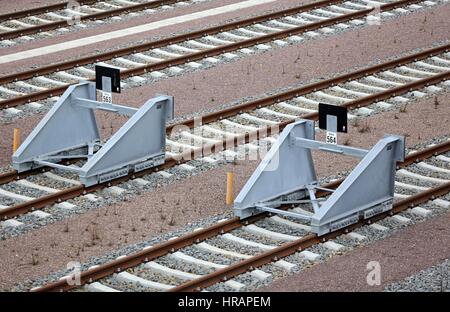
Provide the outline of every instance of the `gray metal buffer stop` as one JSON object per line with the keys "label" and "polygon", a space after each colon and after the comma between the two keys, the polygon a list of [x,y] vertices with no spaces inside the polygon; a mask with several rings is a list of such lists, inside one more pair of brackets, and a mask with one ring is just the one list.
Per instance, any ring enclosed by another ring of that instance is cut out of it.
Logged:
{"label": "gray metal buffer stop", "polygon": [[[393,203],[396,162],[404,160],[404,138],[392,135],[385,137],[369,150],[315,141],[315,134],[314,121],[306,120],[300,120],[287,126],[280,135],[277,141],[263,159],[234,201],[234,214],[241,218],[245,218],[263,212],[268,212],[291,217],[309,222],[314,233],[322,235],[357,222],[361,219],[366,219],[372,216],[392,209]],[[327,190],[333,193],[325,200],[318,199],[315,195],[316,190],[321,189],[318,185],[313,161],[311,153],[311,149],[358,157],[361,161],[340,185],[336,190]],[[277,209],[283,204],[311,204],[313,210],[312,214]]]}
{"label": "gray metal buffer stop", "polygon": [[[94,82],[83,82],[76,85],[70,86],[13,155],[13,167],[20,172],[44,166],[48,166],[78,174],[82,183],[87,186],[105,182],[112,179],[159,165],[165,163],[166,121],[173,119],[173,97],[164,95],[154,97],[150,99],[139,109],[115,104],[96,101],[96,86]],[[94,111],[96,109],[128,116],[129,120],[102,145]],[[60,161],[74,158],[83,158],[87,160],[82,167],[61,165]],[[103,84],[112,82],[103,77]],[[111,87],[106,88],[111,92]]]}

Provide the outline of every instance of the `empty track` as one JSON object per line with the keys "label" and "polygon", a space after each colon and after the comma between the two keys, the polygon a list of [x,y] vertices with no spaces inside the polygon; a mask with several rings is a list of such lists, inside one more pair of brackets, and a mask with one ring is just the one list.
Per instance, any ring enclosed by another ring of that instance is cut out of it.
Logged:
{"label": "empty track", "polygon": [[[153,9],[162,7],[167,8],[171,6],[184,6],[196,2],[175,0],[156,0],[152,1],[142,0],[108,0],[102,1],[86,0],[78,1],[80,7],[72,8],[68,2],[5,14],[0,15],[0,40],[10,40],[18,37],[34,35],[51,30],[65,28],[71,25],[67,22],[75,19],[80,22],[91,20],[99,20],[133,12],[145,11],[143,13],[152,13]],[[28,37],[29,41],[34,38]]]}
{"label": "empty track", "polygon": [[349,2],[326,0],[281,11],[209,28],[126,48],[29,70],[0,77],[0,108],[9,109],[9,113],[14,114],[21,113],[15,106],[27,104],[30,109],[42,107],[42,103],[35,102],[47,99],[54,101],[72,84],[87,80],[94,80],[94,63],[103,62],[121,68],[121,75],[131,84],[140,84],[172,74],[183,72],[182,65],[191,68],[200,68],[206,64],[219,62],[218,56],[228,59],[236,58],[238,53],[249,55],[258,50],[266,50],[271,48],[270,44],[283,47],[291,42],[298,42],[303,40],[300,34],[315,37],[321,34],[315,31],[318,30],[324,34],[332,33],[339,29],[345,29],[353,25],[360,25],[365,23],[364,19],[373,12],[373,8],[367,5],[381,4],[381,16],[393,16],[397,7],[400,12],[406,12],[435,4],[435,2],[411,0],[389,1],[389,3],[360,0]]}

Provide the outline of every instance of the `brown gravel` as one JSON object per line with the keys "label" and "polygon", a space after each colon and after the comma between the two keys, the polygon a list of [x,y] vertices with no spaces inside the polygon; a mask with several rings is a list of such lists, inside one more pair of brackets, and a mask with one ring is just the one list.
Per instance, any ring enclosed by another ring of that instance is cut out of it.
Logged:
{"label": "brown gravel", "polygon": [[[225,211],[224,199],[225,173],[231,170],[235,172],[236,193],[243,185],[258,164],[254,162],[239,163],[236,167],[230,165],[210,171],[195,177],[160,188],[153,192],[145,193],[131,202],[125,202],[98,209],[33,231],[19,237],[0,242],[2,252],[0,256],[0,289],[8,289],[19,281],[43,275],[62,268],[70,261],[85,261],[91,256],[103,254],[110,250],[137,242],[165,231],[177,229],[189,222]],[[435,136],[450,135],[448,127],[450,119],[449,113],[450,93],[439,97],[440,104],[436,110],[431,99],[421,100],[412,106],[404,113],[390,112],[368,118],[370,131],[362,134],[351,128],[348,136],[352,145],[368,148],[386,133],[401,134],[408,134],[407,142],[408,146],[427,140]],[[350,169],[355,163],[346,158],[337,163],[335,157],[322,157],[317,165],[319,176],[330,175],[342,170]],[[37,265],[31,265],[31,253],[37,254],[40,261]],[[173,213],[175,218],[175,226],[169,226],[168,222]],[[99,234],[100,239],[92,241],[92,234],[95,230]],[[165,220],[156,212],[157,208],[163,208]],[[181,205],[177,206],[176,201],[180,201]],[[65,232],[66,225],[70,231]]]}
{"label": "brown gravel", "polygon": [[[96,54],[100,51],[111,48],[117,49],[120,46],[128,43],[144,41],[149,41],[158,36],[168,36],[176,33],[196,30],[212,24],[222,24],[231,19],[241,18],[243,19],[249,15],[262,14],[268,10],[276,9],[277,10],[302,4],[312,2],[305,0],[280,0],[274,2],[260,5],[245,9],[187,22],[150,31],[103,42],[61,52],[30,59],[0,65],[0,74],[4,74],[12,72],[25,70],[31,66],[44,65],[91,54]],[[0,55],[5,55],[22,51],[86,37],[153,22],[169,18],[183,15],[235,3],[242,2],[242,0],[222,0],[220,1],[212,1],[195,4],[185,7],[180,7],[163,12],[156,13],[151,15],[138,17],[108,24],[98,26],[94,28],[84,29],[75,32],[40,40],[34,40],[26,44],[17,45],[0,49]]]}
{"label": "brown gravel", "polygon": [[[420,13],[408,15],[382,24],[380,29],[376,26],[370,26],[358,31],[353,31],[326,38],[315,40],[243,59],[235,62],[161,81],[151,85],[126,90],[115,98],[117,102],[138,107],[148,98],[158,93],[166,93],[175,96],[175,116],[183,116],[206,110],[215,109],[219,106],[249,96],[258,96],[265,92],[285,86],[299,85],[316,78],[326,78],[335,73],[365,66],[377,59],[384,59],[408,52],[417,47],[428,48],[434,43],[448,38],[450,4]],[[11,152],[13,127],[21,128],[24,139],[43,116],[39,114],[32,117],[18,120],[10,124],[0,124],[0,132],[6,134],[0,137],[0,167],[9,164]],[[101,117],[99,122],[109,127],[111,120]],[[114,119],[113,124],[116,130],[120,119]],[[421,26],[426,15],[428,22]],[[252,69],[247,73],[248,66]],[[294,62],[299,56],[299,62]],[[281,66],[284,65],[284,75]]]}
{"label": "brown gravel", "polygon": [[[450,212],[440,217],[431,219],[411,226],[395,234],[388,238],[354,250],[343,255],[333,257],[327,262],[319,264],[299,273],[277,281],[268,286],[258,290],[265,291],[347,291],[351,292],[358,291],[382,291],[387,285],[401,280],[422,270],[440,263],[450,257],[450,234],[448,225],[450,221]],[[371,261],[379,261],[381,268],[381,285],[369,286],[366,281],[368,271],[365,266]]]}

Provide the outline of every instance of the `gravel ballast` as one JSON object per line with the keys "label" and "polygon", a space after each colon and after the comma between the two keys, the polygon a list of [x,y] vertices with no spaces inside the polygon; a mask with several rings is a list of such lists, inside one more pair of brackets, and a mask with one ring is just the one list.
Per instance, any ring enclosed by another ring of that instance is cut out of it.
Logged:
{"label": "gravel ballast", "polygon": [[[141,43],[154,40],[163,37],[168,37],[178,34],[201,29],[211,25],[223,24],[231,20],[240,19],[254,15],[259,15],[271,10],[277,10],[307,3],[313,1],[295,0],[279,0],[268,3],[211,17],[203,18],[174,25],[164,27],[145,32],[116,39],[109,40],[74,49],[53,53],[36,58],[32,58],[0,65],[0,74],[4,74],[29,69],[27,68],[63,61],[81,56],[94,55],[107,50],[126,46],[132,43]],[[125,18],[121,21],[110,24],[106,23],[97,27],[84,29],[77,27],[78,31],[68,33],[50,37],[45,39],[29,41],[25,44],[16,45],[8,48],[1,48],[0,55],[4,55],[46,46],[62,42],[79,39],[127,28],[158,21],[170,18],[223,6],[230,4],[242,2],[241,0],[222,0],[220,1],[206,1],[184,7],[183,6],[153,14],[132,18]]]}
{"label": "gravel ballast", "polygon": [[408,277],[402,281],[390,284],[383,290],[390,292],[450,292],[450,259],[446,259],[444,262],[421,271],[415,274]]}
{"label": "gravel ballast", "polygon": [[[253,97],[257,97],[276,89],[288,86],[297,86],[302,85],[313,79],[330,77],[332,73],[353,71],[355,67],[364,67],[391,57],[403,55],[407,50],[410,54],[415,47],[429,48],[431,44],[447,38],[447,34],[441,30],[447,27],[448,20],[445,11],[450,9],[450,5],[443,5],[441,10],[433,9],[403,16],[381,24],[381,28],[370,26],[357,31],[344,32],[339,35],[311,40],[299,45],[295,45],[282,49],[278,49],[206,70],[198,71],[168,79],[161,80],[153,84],[126,90],[114,100],[118,103],[139,107],[143,102],[142,98],[148,98],[158,93],[165,93],[175,96],[175,114],[177,118],[196,115],[223,107],[228,103],[238,104]],[[22,138],[26,137],[44,115],[38,113],[33,116],[17,120],[12,123],[0,125],[2,133],[8,134],[0,138],[0,148],[5,149],[1,154],[0,165],[7,165],[10,161],[13,128],[17,127],[22,130]],[[102,136],[110,136],[110,125],[115,132],[125,119],[102,113],[98,119],[100,124],[104,125]],[[429,16],[425,26],[412,31],[417,25],[422,23],[425,16]],[[358,49],[351,51],[356,41]],[[251,69],[248,75],[246,69],[249,65]],[[393,38],[391,42],[386,42],[386,38]],[[396,34],[390,34],[394,28]],[[299,57],[301,62],[294,62]],[[377,48],[383,45],[383,50]],[[331,51],[328,54],[322,51]]]}
{"label": "gravel ballast", "polygon": [[[234,170],[236,180],[235,190],[239,190],[257,165],[254,162],[239,163],[237,166],[229,165],[208,172],[185,181],[181,181],[159,188],[153,192],[145,193],[133,200],[102,207],[63,222],[58,222],[11,240],[1,241],[0,268],[3,272],[0,289],[9,289],[18,281],[33,279],[65,267],[66,263],[74,259],[85,263],[90,257],[107,254],[103,259],[111,259],[136,248],[128,248],[129,245],[168,231],[180,230],[181,234],[199,226],[204,226],[230,212],[224,205],[225,171]],[[190,114],[200,110],[211,109],[244,96],[259,94],[275,88],[328,75],[330,73],[363,65],[376,59],[383,59],[419,46],[424,47],[447,36],[441,27],[445,28],[448,22],[448,9],[431,9],[426,12],[409,15],[381,25],[381,30],[374,32],[376,27],[368,27],[356,32],[348,32],[335,37],[313,40],[299,47],[275,51],[206,71],[189,74],[175,79],[168,79],[151,86],[136,88],[124,95],[128,100],[141,104],[142,98],[163,90],[176,96],[178,115]],[[440,135],[448,135],[450,95],[448,93],[437,95],[441,105],[435,108],[433,97],[419,100],[402,114],[398,110],[374,116],[368,119],[370,132],[361,133],[352,131],[341,139],[348,138],[353,146],[369,147],[386,133],[407,134],[407,144],[410,145]],[[318,174],[329,174],[345,170],[354,165],[354,160],[345,159],[337,164],[334,157],[321,155]],[[2,133],[12,133],[12,127],[22,127],[25,136],[41,116],[0,127]],[[270,61],[276,59],[291,65],[298,54],[305,60],[297,67],[287,67],[283,75],[280,69]],[[2,135],[1,143],[3,164],[9,163],[10,137]],[[433,18],[429,18],[422,31],[414,29],[424,16],[433,12]],[[255,67],[249,78],[241,66],[249,63]],[[157,239],[151,239],[140,247],[168,238],[169,235]],[[184,226],[199,219],[206,219],[187,229]],[[184,214],[176,207],[176,202],[181,201],[185,210]],[[299,82],[294,77],[299,72],[303,75]],[[169,225],[170,215],[174,215],[174,225]],[[166,219],[162,220],[158,208],[164,212]],[[192,90],[192,81],[196,81],[196,91]],[[32,258],[33,253],[38,261],[36,264]],[[323,51],[333,51],[327,56]],[[383,49],[374,48],[378,45]]]}
{"label": "gravel ballast", "polygon": [[[233,279],[246,285],[245,290],[253,290],[271,282],[273,278],[281,278],[286,276],[287,272],[271,265],[267,265],[260,268],[263,271],[272,275],[272,277],[263,281],[255,280],[255,277],[250,274],[243,274]],[[337,252],[331,251],[322,245],[317,245],[307,249],[310,251],[321,255],[319,262],[326,261],[333,256],[341,254],[356,247],[362,245],[354,239],[342,235],[333,241],[345,245],[345,248]],[[378,223],[390,227],[385,233],[374,231],[367,232],[362,230],[370,228],[366,226],[356,231],[365,234],[368,239],[364,240],[363,245],[388,237],[406,227],[390,218],[389,218]],[[206,274],[211,271],[195,265],[183,263],[173,259],[169,255],[157,260],[159,263],[175,269],[181,269],[184,271],[199,274]],[[230,264],[233,257],[220,258],[214,254],[207,254],[194,247],[188,247],[181,250],[184,253],[206,261],[210,261],[221,264]],[[147,246],[151,242],[146,242],[131,246],[103,257],[95,258],[85,265],[85,267],[100,263],[109,259],[113,259],[119,255],[124,254],[124,250],[130,252],[138,250],[143,246]],[[137,268],[130,271],[138,274],[139,276],[146,277],[154,281],[172,285],[177,284],[182,281],[176,282],[173,278],[156,274],[150,274],[144,270]],[[101,281],[105,284],[124,291],[144,291],[145,289],[115,281],[115,277],[111,277]],[[295,254],[286,258],[285,260],[298,265],[297,271],[310,267],[312,263],[300,258]],[[434,206],[430,203],[423,203],[423,207],[432,211],[432,217],[430,214],[429,218],[447,213],[448,210]],[[208,288],[209,291],[230,291],[229,286],[225,284],[219,284]],[[25,287],[27,289],[33,285],[40,284],[42,280],[31,283],[27,282],[18,288]],[[429,140],[428,144],[433,143],[437,144],[446,138]],[[402,215],[412,219],[412,214],[405,211]],[[411,223],[423,222],[425,218],[417,218]],[[219,239],[215,238],[208,241],[214,245]],[[226,244],[225,249],[236,250],[236,249]],[[231,233],[240,236],[240,230]],[[62,273],[58,273],[50,276],[60,277]],[[260,226],[266,221],[256,223]],[[442,198],[449,200],[448,196]],[[180,236],[178,231],[175,236]],[[211,220],[203,220],[207,223]],[[188,230],[193,228],[189,225]],[[218,216],[214,220],[218,220]]]}
{"label": "gravel ballast", "polygon": [[[91,212],[49,225],[16,238],[3,241],[1,245],[4,252],[0,257],[0,267],[8,267],[11,275],[5,275],[1,288],[8,288],[19,280],[39,276],[65,266],[68,261],[75,260],[84,262],[91,257],[140,241],[145,238],[176,229],[182,229],[186,223],[209,216],[220,215],[231,212],[224,204],[225,174],[230,170],[235,172],[235,192],[241,188],[256,166],[256,161],[233,165],[229,165],[209,171],[184,181],[180,181],[141,195],[132,201],[122,202],[106,207],[101,207]],[[412,108],[398,119],[393,117],[398,112],[390,112],[369,117],[370,124],[376,124],[379,120],[390,121],[383,128],[375,127],[368,133],[361,134],[350,131],[349,136],[354,146],[368,147],[376,142],[385,132],[398,133],[405,130],[412,133],[412,129],[421,130],[413,120],[423,120],[429,111],[428,119],[442,114],[432,106],[427,106],[425,101],[418,101],[416,110]],[[336,164],[335,158],[323,158],[321,162],[317,163],[318,175],[327,175],[350,168],[355,164],[345,161]],[[420,133],[421,137],[411,135],[407,141],[410,146],[438,134],[449,136],[444,126]],[[36,265],[31,265],[31,252],[38,254],[41,261]],[[174,216],[174,225],[168,225],[171,215]],[[93,240],[93,232],[101,238]],[[184,214],[180,212],[180,207],[184,209]],[[175,204],[180,200],[181,206]],[[163,219],[158,211],[162,211]],[[54,236],[58,232],[58,239]]]}

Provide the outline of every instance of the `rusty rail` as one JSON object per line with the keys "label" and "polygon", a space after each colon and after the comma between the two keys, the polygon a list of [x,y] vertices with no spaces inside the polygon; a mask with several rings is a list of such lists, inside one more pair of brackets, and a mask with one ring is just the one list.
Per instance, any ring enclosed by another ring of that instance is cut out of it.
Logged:
{"label": "rusty rail", "polygon": [[[29,176],[33,175],[52,170],[54,168],[48,167],[40,167],[23,172],[19,173],[15,170],[12,170],[8,172],[0,173],[0,185],[2,185],[10,182],[16,180],[28,177]],[[69,159],[59,163],[62,163],[68,165],[75,163],[80,160],[82,159],[80,158],[75,158],[73,159]]]}
{"label": "rusty rail", "polygon": [[[391,211],[373,217],[320,237],[312,234],[293,242],[282,245],[275,249],[237,263],[176,287],[172,291],[188,291],[197,290],[245,272],[250,268],[255,268],[271,262],[316,244],[333,238],[341,234],[371,222],[375,222],[390,215],[395,214],[433,198],[450,192],[450,182],[437,187],[417,194],[396,203]],[[190,245],[233,230],[247,224],[255,222],[267,216],[266,212],[262,214],[241,220],[236,217],[201,230],[193,232],[142,251],[112,261],[81,273],[81,284],[89,283],[136,266],[142,263],[150,261]],[[404,162],[400,163],[398,167],[405,167],[413,162],[450,150],[450,142],[445,142],[408,155]],[[55,282],[30,290],[36,292],[65,291],[78,287],[67,283],[72,277],[68,276]],[[336,188],[342,181],[335,182],[324,185],[325,188]],[[320,192],[316,196],[324,196],[327,192]]]}
{"label": "rusty rail", "polygon": [[[14,12],[2,14],[0,16],[0,23],[3,22],[13,19],[21,18],[30,16],[34,15],[47,13],[53,11],[65,9],[69,3],[70,2],[62,2],[64,3],[60,3],[46,6],[29,9],[21,11]],[[77,2],[81,5],[85,5],[97,2],[96,0],[77,0]]]}
{"label": "rusty rail", "polygon": [[149,42],[102,53],[97,55],[88,56],[73,60],[56,63],[51,65],[29,70],[0,77],[0,84],[11,82],[15,80],[21,80],[31,78],[35,76],[51,73],[56,70],[66,70],[78,66],[89,64],[94,62],[103,61],[133,53],[142,52],[150,49],[162,47],[167,45],[174,44],[208,35],[212,35],[221,32],[245,26],[286,15],[290,15],[336,3],[342,2],[345,0],[324,0],[311,4],[298,6],[288,9],[233,22],[223,25],[214,26],[208,28]]}
{"label": "rusty rail", "polygon": [[[138,75],[157,70],[161,70],[167,68],[236,50],[309,31],[365,16],[374,10],[371,8],[317,22],[246,40],[213,48],[199,52],[189,54],[155,63],[124,70],[121,73],[123,77]],[[87,64],[95,62],[102,61],[132,53],[142,52],[146,50],[197,38],[235,28],[253,24],[264,17],[264,15],[246,20],[225,25],[218,26],[207,29],[172,37],[141,45],[126,48],[97,55],[60,63],[31,70],[0,77],[0,84],[11,82],[17,80],[27,79],[36,76]],[[0,108],[6,108],[44,99],[61,94],[67,89],[67,86],[61,86],[46,90],[32,93],[0,101]],[[402,0],[380,6],[381,11],[387,11],[399,6],[420,2],[420,0]],[[325,6],[333,2],[341,2],[339,1],[327,0],[321,2],[299,7],[296,11],[301,12],[312,8]],[[264,19],[276,18],[266,16],[283,16],[283,11],[265,15]]]}
{"label": "rusty rail", "polygon": [[[279,131],[295,120],[287,120],[277,124],[277,128],[260,128],[254,131],[223,140],[218,143],[210,144],[206,144],[200,147],[184,153],[175,158],[171,157],[166,158],[165,164],[136,173],[131,173],[128,175],[115,180],[84,188],[84,193],[95,191],[102,188],[117,184],[161,170],[172,167],[178,164],[203,156],[207,156],[230,147],[248,143],[253,140],[257,140],[271,135],[273,131]],[[242,112],[265,106],[281,101],[286,100],[288,95],[292,97],[298,96],[307,90],[312,91],[332,85],[339,82],[354,78],[353,74],[348,74],[349,78],[344,79],[341,77],[333,78],[331,83],[325,84],[321,82],[260,100],[255,101],[244,104],[205,116],[205,123],[213,122],[222,118],[233,116]],[[366,106],[376,101],[391,97],[397,94],[425,86],[446,79],[450,78],[450,71],[427,78],[426,78],[356,100],[343,104],[350,108]],[[42,201],[38,199],[26,202],[4,209],[0,211],[0,220],[5,220],[36,209],[40,209],[57,202],[64,198],[65,200],[79,196],[76,192],[72,192],[64,190],[59,192],[45,196]],[[302,115],[301,118],[316,120],[318,117],[318,112]],[[187,120],[176,125],[185,125],[191,127],[195,126],[193,120]],[[174,125],[167,127],[168,134],[173,129]],[[383,69],[385,64],[381,64],[374,67]],[[366,71],[360,70],[358,75],[364,75]],[[402,58],[397,66],[403,64],[404,57]],[[373,68],[369,68],[367,72],[374,73]],[[435,51],[439,48],[431,49],[431,56]],[[387,63],[393,65],[395,60]],[[68,194],[73,194],[73,197],[69,197]],[[10,178],[15,174],[11,173]],[[423,52],[418,55],[424,55]]]}
{"label": "rusty rail", "polygon": [[[89,20],[101,19],[119,15],[125,13],[132,12],[154,8],[165,5],[169,5],[177,2],[181,0],[157,0],[128,6],[80,16],[79,17],[80,21]],[[15,30],[6,32],[0,33],[0,40],[11,39],[26,35],[34,34],[45,31],[53,30],[58,28],[67,26],[67,20],[62,20],[44,24]],[[8,14],[7,14],[5,18],[10,19],[45,13],[49,11],[59,10],[67,8],[68,2],[64,3],[40,8]],[[86,1],[81,1],[80,5],[92,4],[98,1],[91,0]],[[0,15],[0,20],[3,18]],[[13,16],[15,17],[8,17]]]}

